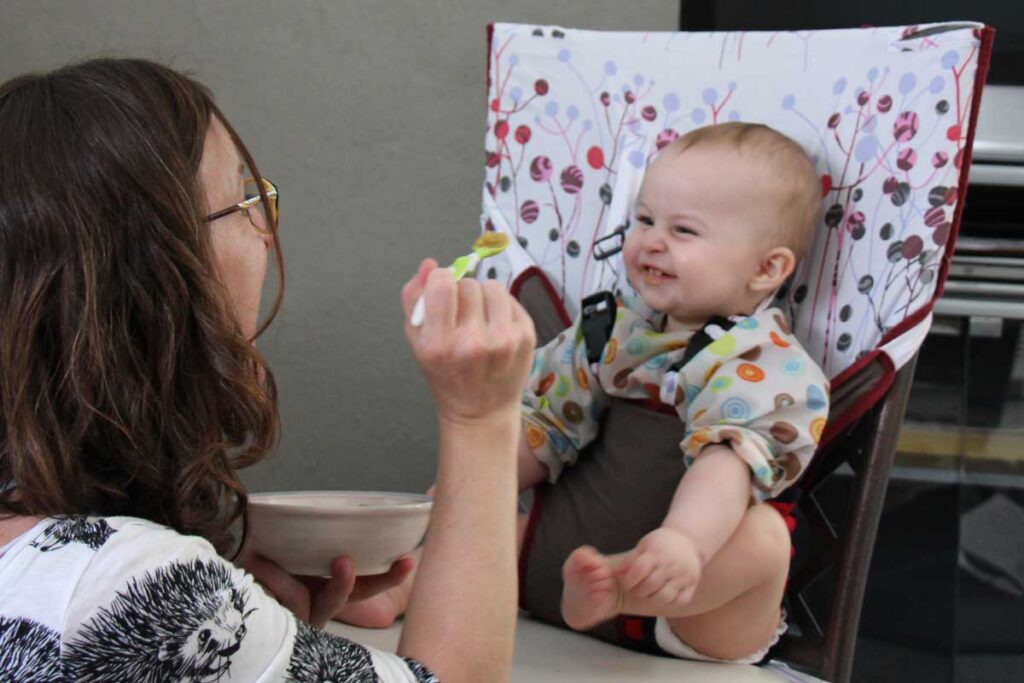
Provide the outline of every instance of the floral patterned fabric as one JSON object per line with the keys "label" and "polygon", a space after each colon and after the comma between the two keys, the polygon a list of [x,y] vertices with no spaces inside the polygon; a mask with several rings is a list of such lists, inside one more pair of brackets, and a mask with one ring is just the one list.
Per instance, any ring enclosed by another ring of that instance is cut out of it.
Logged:
{"label": "floral patterned fabric", "polygon": [[599,239],[612,248],[629,224],[632,204],[644,170],[658,149],[689,129],[718,122],[740,120],[767,123],[804,145],[821,178],[822,216],[815,243],[777,303],[792,317],[795,332],[809,353],[832,378],[878,344],[886,332],[930,302],[953,225],[979,54],[981,24],[960,24],[802,32],[670,33],[602,32],[508,24],[494,26],[490,54],[483,227],[508,232],[516,241],[504,255],[487,262],[480,275],[509,282],[526,267],[536,264],[547,274],[571,315],[585,295],[607,288],[630,296],[619,255],[597,261],[592,247]]}

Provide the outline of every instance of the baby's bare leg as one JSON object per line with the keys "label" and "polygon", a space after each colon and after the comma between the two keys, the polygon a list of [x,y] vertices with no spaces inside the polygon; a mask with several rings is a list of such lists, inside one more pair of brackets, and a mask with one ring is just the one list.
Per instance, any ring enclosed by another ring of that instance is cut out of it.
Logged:
{"label": "baby's bare leg", "polygon": [[728,659],[746,656],[765,645],[779,622],[779,610],[788,570],[790,542],[788,531],[780,515],[768,506],[760,504],[746,512],[738,528],[721,549],[704,567],[692,596],[684,604],[667,607],[663,594],[644,595],[638,584],[627,590],[617,578],[617,570],[635,551],[605,557],[591,548],[580,548],[571,555],[564,567],[565,589],[562,606],[563,616],[571,627],[582,630],[620,614],[667,617],[671,627],[682,640],[702,653]]}
{"label": "baby's bare leg", "polygon": [[[365,628],[383,629],[389,627],[405,612],[411,592],[420,557],[420,549],[410,554],[417,560],[417,565],[403,583],[395,587],[363,600],[347,604],[333,617],[340,621]],[[517,548],[521,549],[529,514],[518,514],[517,519]]]}
{"label": "baby's bare leg", "polygon": [[746,513],[740,526],[726,544],[705,566],[701,580],[690,602],[679,615],[666,615],[669,626],[682,641],[702,654],[723,659],[737,659],[748,656],[766,646],[779,624],[780,610],[790,562],[790,536],[784,520],[774,509],[766,505],[757,505]]}

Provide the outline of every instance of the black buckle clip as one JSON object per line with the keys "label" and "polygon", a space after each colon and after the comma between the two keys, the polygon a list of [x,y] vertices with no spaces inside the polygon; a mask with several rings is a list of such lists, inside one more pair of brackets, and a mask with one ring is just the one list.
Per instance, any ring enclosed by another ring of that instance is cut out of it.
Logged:
{"label": "black buckle clip", "polygon": [[599,261],[607,259],[622,251],[625,239],[625,233],[629,226],[628,223],[615,228],[613,232],[595,241],[592,248],[594,260]]}
{"label": "black buckle clip", "polygon": [[617,307],[614,295],[608,291],[601,291],[583,298],[581,305],[581,325],[589,363],[595,363],[601,360],[605,346],[610,338],[616,317]]}

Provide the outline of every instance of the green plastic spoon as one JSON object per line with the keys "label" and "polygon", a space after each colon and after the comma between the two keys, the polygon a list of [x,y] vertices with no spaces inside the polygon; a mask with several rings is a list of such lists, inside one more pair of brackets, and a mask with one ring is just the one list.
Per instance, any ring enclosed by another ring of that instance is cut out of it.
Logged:
{"label": "green plastic spoon", "polygon": [[[473,244],[472,253],[456,258],[448,268],[456,281],[468,274],[473,273],[480,262],[484,259],[502,252],[507,248],[509,241],[508,236],[503,233],[492,231],[486,231]],[[425,306],[422,294],[417,301],[410,317],[410,324],[414,327],[422,326],[425,316]]]}

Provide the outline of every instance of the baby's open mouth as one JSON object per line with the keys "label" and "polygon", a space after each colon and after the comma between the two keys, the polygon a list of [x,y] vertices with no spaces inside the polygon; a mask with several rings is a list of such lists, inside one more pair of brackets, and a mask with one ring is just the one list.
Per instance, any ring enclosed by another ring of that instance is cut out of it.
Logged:
{"label": "baby's open mouth", "polygon": [[657,269],[649,266],[644,266],[641,270],[644,281],[648,284],[655,285],[667,280],[675,279],[675,277]]}

